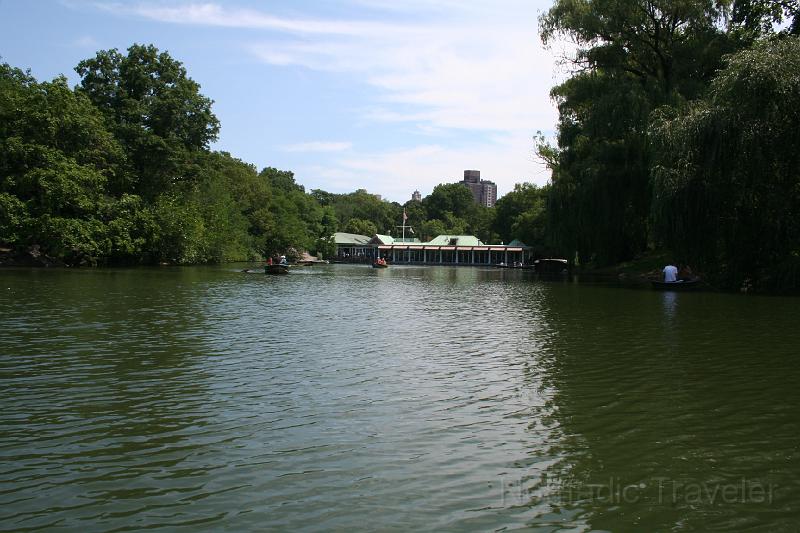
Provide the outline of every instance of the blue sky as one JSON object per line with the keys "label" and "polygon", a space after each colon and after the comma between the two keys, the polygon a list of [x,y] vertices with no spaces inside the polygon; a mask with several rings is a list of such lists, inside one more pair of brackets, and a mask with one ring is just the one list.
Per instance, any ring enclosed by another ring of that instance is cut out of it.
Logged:
{"label": "blue sky", "polygon": [[41,81],[64,73],[73,85],[79,81],[73,67],[99,50],[151,43],[183,63],[203,94],[215,100],[214,111],[223,125],[215,147],[262,168],[268,165],[293,172],[303,186],[341,193],[363,188],[395,201],[406,202],[416,188],[426,195],[438,184],[460,180],[464,169],[480,169],[483,178],[497,182],[499,196],[523,181],[545,184],[550,174],[533,155],[531,137],[539,130],[552,135],[558,115],[547,93],[564,76],[557,64],[565,48],[544,49],[537,34],[537,17],[550,6],[550,0],[440,1],[397,0],[285,1],[60,1],[0,0],[0,55],[3,61],[30,71]]}

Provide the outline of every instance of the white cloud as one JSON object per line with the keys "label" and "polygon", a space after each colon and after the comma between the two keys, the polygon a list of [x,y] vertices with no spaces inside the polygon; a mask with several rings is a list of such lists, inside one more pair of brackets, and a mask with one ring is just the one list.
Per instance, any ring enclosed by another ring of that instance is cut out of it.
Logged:
{"label": "white cloud", "polygon": [[[493,3],[446,0],[397,4],[389,0],[351,0],[350,6],[371,10],[369,20],[351,16],[338,19],[282,15],[212,3],[180,4],[169,8],[161,4],[113,5],[110,9],[163,22],[263,30],[246,49],[264,63],[282,67],[297,66],[330,73],[342,73],[372,87],[376,94],[357,111],[359,124],[378,129],[392,123],[402,123],[412,131],[430,138],[433,144],[411,148],[389,147],[366,152],[338,143],[304,143],[283,147],[283,151],[348,151],[346,156],[322,165],[295,169],[300,179],[329,180],[325,185],[360,187],[369,182],[387,197],[406,198],[414,188],[429,189],[443,181],[460,179],[463,169],[476,168],[498,183],[501,194],[520,181],[546,182],[547,172],[533,160],[531,136],[538,130],[552,132],[557,116],[548,91],[566,75],[555,68],[558,52],[544,49],[537,34],[537,16],[551,5],[549,0],[500,0]],[[374,19],[376,12],[388,15],[384,20],[400,20],[392,23]],[[403,138],[405,146],[415,141]]]}
{"label": "white cloud", "polygon": [[352,142],[321,141],[313,141],[282,146],[280,150],[287,152],[338,152],[348,150],[352,147]]}
{"label": "white cloud", "polygon": [[[507,0],[488,5],[482,3],[430,2],[411,4],[414,9],[439,15],[419,22],[391,23],[378,21],[342,20],[279,16],[251,9],[231,8],[212,3],[195,3],[166,6],[159,4],[107,4],[107,9],[169,23],[272,30],[273,38],[249,45],[249,51],[266,63],[281,66],[297,65],[316,70],[353,73],[382,92],[386,110],[364,110],[374,118],[382,114],[391,117],[393,104],[410,104],[418,107],[417,120],[434,127],[497,131],[550,129],[555,121],[555,112],[548,98],[554,71],[552,54],[543,49],[537,34],[537,11],[535,3]],[[385,0],[358,0],[356,4],[364,4],[377,9],[392,10]],[[547,8],[546,0],[541,0],[539,8]]]}
{"label": "white cloud", "polygon": [[[531,16],[522,27],[484,27],[477,22],[456,27],[436,26],[395,27],[378,40],[368,36],[343,38],[326,34],[310,40],[271,41],[252,45],[250,51],[266,63],[280,66],[295,65],[322,71],[353,73],[380,91],[382,106],[363,109],[363,114],[373,119],[413,121],[441,128],[498,131],[552,129],[556,116],[548,92],[554,83],[552,55],[541,47],[535,32],[535,17]],[[414,105],[415,113],[400,115],[393,108],[398,104]]]}
{"label": "white cloud", "polygon": [[392,29],[391,25],[379,23],[355,21],[331,21],[309,18],[293,18],[276,16],[252,9],[228,8],[210,2],[208,3],[194,3],[169,6],[153,3],[125,4],[119,3],[99,4],[100,9],[124,15],[131,14],[165,23],[273,30],[302,34],[359,35],[380,35]]}
{"label": "white cloud", "polygon": [[451,147],[440,144],[420,145],[412,148],[358,153],[335,159],[327,166],[309,165],[295,169],[298,180],[312,188],[320,188],[334,192],[345,192],[364,187],[389,199],[401,202],[408,200],[415,189],[419,189],[424,195],[429,194],[437,184],[461,181],[465,169],[481,170],[482,178],[496,182],[500,196],[510,191],[516,183],[526,181],[544,185],[549,178],[549,171],[534,156],[532,139],[528,136],[504,135],[494,137],[478,145]]}

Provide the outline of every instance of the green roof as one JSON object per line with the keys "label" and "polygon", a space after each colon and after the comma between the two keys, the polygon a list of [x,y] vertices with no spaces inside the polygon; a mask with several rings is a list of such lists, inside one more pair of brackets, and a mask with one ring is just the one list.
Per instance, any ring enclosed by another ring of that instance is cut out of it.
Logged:
{"label": "green roof", "polygon": [[[449,246],[453,245],[462,246],[483,246],[483,244],[477,237],[470,235],[440,235],[425,244],[436,246]],[[453,238],[456,241],[453,243]]]}
{"label": "green roof", "polygon": [[370,241],[370,237],[362,235],[340,232],[334,233],[335,245],[365,245]]}
{"label": "green roof", "polygon": [[[422,243],[418,238],[406,237],[405,239],[401,238],[396,238],[386,235],[377,234],[372,238],[362,235],[339,232],[334,234],[336,245],[340,245],[361,246],[371,244],[391,245],[412,244],[417,244],[425,246],[458,246],[463,247],[488,246],[472,235],[440,235],[428,242]],[[527,247],[519,240],[515,240],[507,245],[490,245],[495,246]]]}
{"label": "green roof", "polygon": [[373,239],[378,239],[381,243],[385,245],[389,245],[394,243],[394,239],[391,236],[379,234],[376,234]]}
{"label": "green roof", "polygon": [[374,244],[379,244],[388,245],[402,243],[410,243],[419,244],[420,240],[417,238],[408,237],[404,238],[396,238],[386,235],[377,234],[370,240]]}

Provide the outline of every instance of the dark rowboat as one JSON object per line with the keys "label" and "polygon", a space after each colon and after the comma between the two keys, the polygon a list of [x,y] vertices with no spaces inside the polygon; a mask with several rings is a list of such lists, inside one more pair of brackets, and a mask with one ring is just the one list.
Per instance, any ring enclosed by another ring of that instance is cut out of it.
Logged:
{"label": "dark rowboat", "polygon": [[383,263],[373,262],[372,265],[373,268],[388,268],[388,263]]}
{"label": "dark rowboat", "polygon": [[550,258],[544,258],[533,261],[534,269],[537,273],[555,274],[556,273],[560,274],[564,273],[568,273],[569,269],[568,259]]}
{"label": "dark rowboat", "polygon": [[274,275],[284,275],[289,273],[289,269],[288,265],[282,264],[274,264],[272,265],[265,265],[265,274]]}
{"label": "dark rowboat", "polygon": [[696,288],[700,285],[698,278],[687,280],[680,280],[673,282],[668,282],[651,280],[652,288],[658,290],[690,290]]}

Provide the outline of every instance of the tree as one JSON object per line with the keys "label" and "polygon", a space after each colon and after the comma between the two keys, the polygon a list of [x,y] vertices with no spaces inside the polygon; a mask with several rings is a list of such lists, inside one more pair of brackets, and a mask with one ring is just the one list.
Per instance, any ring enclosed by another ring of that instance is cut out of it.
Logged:
{"label": "tree", "polygon": [[592,261],[598,264],[608,264],[628,259],[646,247],[650,195],[646,131],[651,104],[638,83],[626,74],[591,72],[575,76],[551,91],[559,105],[560,120],[558,134],[559,151],[553,171],[548,208],[553,239],[561,255],[572,258],[576,251],[583,262]]}
{"label": "tree", "polygon": [[459,218],[468,218],[478,207],[473,198],[471,191],[461,183],[452,183],[450,184],[441,184],[436,186],[430,195],[425,197],[422,202],[428,216],[433,219],[444,219],[447,212]]}
{"label": "tree", "polygon": [[290,248],[297,251],[308,250],[332,255],[331,237],[336,230],[335,218],[331,206],[322,207],[314,196],[305,193],[305,189],[295,182],[293,172],[267,167],[258,176],[267,182],[272,192],[272,199],[267,207],[267,212],[259,213],[263,224],[264,254],[271,255],[287,252]]}
{"label": "tree", "polygon": [[420,228],[422,223],[428,219],[428,214],[422,202],[418,201],[408,200],[402,207],[404,213],[405,211],[407,218],[406,224],[414,228],[418,231]]}
{"label": "tree", "polygon": [[684,257],[699,262],[700,266],[718,274],[721,281],[729,286],[738,286],[747,278],[793,288],[800,286],[800,149],[800,38],[787,38],[757,43],[754,47],[731,56],[711,85],[708,97],[682,110],[660,109],[651,129],[657,155],[654,167],[654,217],[658,238]]}
{"label": "tree", "polygon": [[0,67],[0,166],[0,189],[4,214],[0,216],[0,241],[18,246],[40,244],[45,253],[76,263],[94,264],[97,257],[110,253],[105,236],[107,228],[98,218],[98,210],[103,202],[109,180],[114,178],[117,164],[122,158],[121,149],[105,126],[103,118],[86,98],[70,91],[63,76],[50,82],[39,83],[28,74],[3,63]]}
{"label": "tree", "polygon": [[219,126],[210,109],[211,101],[202,96],[179,62],[149,46],[133,45],[125,56],[114,50],[98,52],[96,57],[80,63],[81,84],[72,91],[63,77],[39,84],[31,75],[3,63],[0,69],[0,243],[20,247],[39,243],[45,253],[73,264],[170,262],[184,264],[242,260],[265,254],[308,250],[331,254],[337,222],[333,207],[324,207],[295,182],[293,173],[270,168],[258,173],[255,167],[222,152],[212,153],[207,149]]}
{"label": "tree", "polygon": [[530,183],[516,184],[513,190],[498,200],[495,206],[496,215],[493,227],[503,241],[507,243],[515,239],[519,239],[528,245],[541,250],[545,248],[546,204],[548,189],[539,187]]}
{"label": "tree", "polygon": [[630,259],[645,249],[650,241],[651,181],[650,171],[651,149],[647,135],[652,110],[663,105],[679,107],[703,94],[721,63],[721,56],[743,45],[738,37],[722,32],[721,24],[730,1],[644,0],[556,0],[552,8],[540,18],[540,32],[545,43],[557,36],[567,36],[577,43],[574,75],[551,92],[559,108],[558,150],[545,149],[552,172],[552,182],[547,201],[547,217],[551,240],[561,254],[571,258],[576,252],[581,261],[608,264]]}
{"label": "tree", "polygon": [[791,19],[791,23],[784,32],[793,35],[800,35],[800,1],[796,0],[734,0],[731,16],[731,25],[733,30],[744,33],[746,38],[752,39],[767,34],[774,33],[775,26]]}
{"label": "tree", "polygon": [[450,233],[444,222],[438,219],[432,219],[421,223],[418,227],[418,232],[421,237],[421,240],[426,241],[430,240],[439,235],[448,234]]}
{"label": "tree", "polygon": [[[684,81],[701,74],[705,61],[697,61],[706,52],[698,41],[705,41],[706,46],[723,36],[716,28],[730,5],[729,0],[557,0],[553,6],[540,17],[540,34],[545,43],[557,36],[570,37],[579,47],[575,60],[576,65],[588,69],[607,69],[629,74],[658,93],[662,104],[669,102]],[[693,68],[695,76],[687,75],[686,66]],[[706,78],[713,73],[706,71]]]}
{"label": "tree", "polygon": [[207,151],[210,142],[216,139],[220,124],[211,110],[212,101],[200,93],[200,86],[188,76],[182,64],[151,45],[133,44],[124,56],[115,49],[98,52],[94,58],[81,61],[75,70],[81,77],[79,88],[106,117],[112,125],[116,138],[121,142],[129,156],[131,181],[135,191],[149,198],[153,198],[177,182],[194,180],[198,174],[197,155]]}
{"label": "tree", "polygon": [[353,218],[352,217],[344,227],[344,232],[361,235],[370,236],[377,234],[377,229],[374,223],[368,220]]}
{"label": "tree", "polygon": [[[379,234],[392,234],[401,217],[402,209],[399,204],[380,200],[376,196],[369,193],[362,189],[352,193],[340,195],[331,195],[330,204],[336,213],[340,228],[344,228],[350,219],[368,220],[374,224]],[[320,194],[316,192],[316,196],[322,198]]]}

